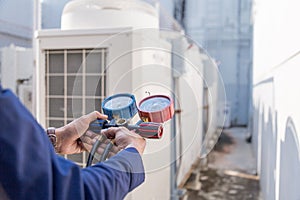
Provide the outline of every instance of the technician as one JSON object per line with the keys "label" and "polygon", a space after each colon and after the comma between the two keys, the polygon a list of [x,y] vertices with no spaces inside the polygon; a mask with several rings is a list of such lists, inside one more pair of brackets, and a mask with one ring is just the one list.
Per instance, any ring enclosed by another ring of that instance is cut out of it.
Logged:
{"label": "technician", "polygon": [[[0,199],[54,199],[59,200],[70,199],[74,200],[81,199],[103,199],[114,200],[123,199],[127,193],[131,191],[143,182],[145,177],[143,165],[141,157],[145,147],[145,140],[141,137],[125,128],[113,128],[103,131],[103,134],[110,138],[115,138],[115,143],[119,148],[124,149],[108,160],[83,169],[71,162],[56,154],[54,149],[45,131],[36,121],[33,117],[19,101],[17,97],[9,90],[3,90],[0,84]],[[87,149],[84,144],[89,139],[78,140],[87,130],[90,123],[98,118],[107,118],[98,112],[94,112],[79,118],[61,128],[55,130],[56,140],[54,140],[54,144],[58,153],[67,154],[77,153]],[[92,145],[88,141],[86,145]]]}

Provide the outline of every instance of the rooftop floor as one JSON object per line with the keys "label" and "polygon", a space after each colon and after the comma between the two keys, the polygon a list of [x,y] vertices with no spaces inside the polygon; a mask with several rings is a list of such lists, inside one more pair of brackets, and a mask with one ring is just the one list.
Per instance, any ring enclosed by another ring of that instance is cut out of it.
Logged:
{"label": "rooftop floor", "polygon": [[246,141],[248,132],[246,128],[232,128],[223,130],[223,131],[219,140],[213,151],[209,154],[207,158],[200,161],[184,187],[188,190],[186,199],[191,200],[260,200],[259,178],[256,174],[256,164],[251,145]]}

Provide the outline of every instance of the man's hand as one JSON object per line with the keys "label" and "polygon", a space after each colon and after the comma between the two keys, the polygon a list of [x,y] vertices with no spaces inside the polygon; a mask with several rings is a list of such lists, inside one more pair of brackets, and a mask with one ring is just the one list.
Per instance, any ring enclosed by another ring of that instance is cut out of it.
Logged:
{"label": "man's hand", "polygon": [[113,127],[106,130],[102,131],[102,135],[103,133],[107,138],[116,140],[115,141],[115,144],[121,149],[132,147],[136,148],[138,152],[142,155],[145,148],[146,142],[144,138],[137,134],[133,131],[129,131],[127,128],[123,127]]}
{"label": "man's hand", "polygon": [[[109,139],[104,135],[95,134],[93,131],[88,130],[85,134],[80,137],[82,138],[80,138],[85,149],[90,152],[93,146],[96,142],[97,140],[101,140],[102,141],[99,147],[96,152],[99,153],[95,155],[96,160],[97,159],[97,155],[102,155],[106,146],[112,141]],[[111,150],[109,151],[108,158],[109,158],[118,153],[120,150],[121,149],[114,145],[113,145]]]}
{"label": "man's hand", "polygon": [[85,145],[83,145],[81,140],[79,138],[88,130],[89,126],[90,123],[94,121],[98,118],[103,119],[107,119],[107,116],[100,113],[96,111],[95,111],[91,113],[83,116],[75,120],[63,127],[56,129],[56,133],[57,139],[56,149],[57,153],[64,154],[70,154],[79,153],[86,150]]}

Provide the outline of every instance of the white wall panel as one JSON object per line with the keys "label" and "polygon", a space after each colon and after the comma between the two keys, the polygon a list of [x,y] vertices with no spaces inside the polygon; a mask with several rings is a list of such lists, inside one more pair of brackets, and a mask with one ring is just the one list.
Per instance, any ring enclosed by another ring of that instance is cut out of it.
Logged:
{"label": "white wall panel", "polygon": [[298,11],[300,7],[299,1],[292,0],[284,1],[286,0],[272,1],[268,0],[266,1],[256,1],[254,22],[254,90],[253,101],[254,105],[253,140],[257,151],[258,171],[261,176],[261,186],[264,199],[288,200],[296,200],[300,198],[300,193],[298,187],[300,184],[300,149],[299,145],[300,131],[300,122],[299,103],[300,99],[299,86],[299,73],[300,53],[299,42],[300,40],[298,36],[300,32],[298,27],[294,25],[300,16]]}

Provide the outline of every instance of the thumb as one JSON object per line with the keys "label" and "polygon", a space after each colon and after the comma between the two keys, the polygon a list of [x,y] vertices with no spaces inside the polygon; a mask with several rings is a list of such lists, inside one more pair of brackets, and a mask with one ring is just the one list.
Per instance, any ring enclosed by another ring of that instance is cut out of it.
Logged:
{"label": "thumb", "polygon": [[87,118],[89,122],[91,122],[99,118],[102,119],[107,119],[108,116],[100,113],[101,112],[95,111],[93,112],[92,112],[86,115]]}

